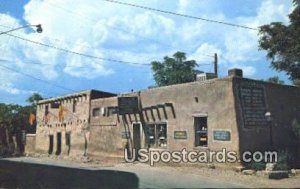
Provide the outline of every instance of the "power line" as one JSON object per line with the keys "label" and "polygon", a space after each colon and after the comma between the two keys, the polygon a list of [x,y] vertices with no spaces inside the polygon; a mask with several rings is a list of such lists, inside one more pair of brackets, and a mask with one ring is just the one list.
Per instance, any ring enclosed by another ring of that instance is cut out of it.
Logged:
{"label": "power line", "polygon": [[[18,36],[6,33],[6,35],[22,40],[32,43],[33,43],[37,45],[43,46],[67,53],[69,53],[77,55],[82,56],[93,59],[98,59],[112,62],[121,63],[131,64],[147,66],[151,66],[151,64],[147,63],[141,63],[125,61],[113,59],[99,57],[97,56],[86,54],[74,51],[69,50],[67,49],[61,48],[51,45],[50,45],[43,43],[35,41]],[[206,54],[202,54],[209,57],[213,57],[211,56]],[[68,67],[70,66],[65,66]],[[36,62],[35,64],[37,64]],[[203,63],[202,65],[204,65]]]}
{"label": "power line", "polygon": [[4,68],[8,70],[12,71],[25,76],[39,81],[45,83],[49,85],[51,85],[55,87],[60,88],[67,91],[76,92],[75,90],[68,88],[65,87],[60,85],[55,84],[46,80],[41,79],[33,76],[29,74],[21,72],[12,68],[5,66],[0,64],[0,67]]}
{"label": "power line", "polygon": [[82,53],[66,49],[53,46],[54,45],[49,45],[44,43],[35,41],[18,36],[10,34],[5,34],[10,36],[21,40],[36,44],[42,46],[43,46],[54,49],[60,51],[62,51],[66,53],[73,54],[89,58],[93,59],[97,59],[111,62],[122,63],[138,65],[148,66],[151,64],[146,64],[134,62],[125,61],[113,59],[108,58],[104,58],[92,55]]}
{"label": "power line", "polygon": [[[79,44],[65,40],[58,39],[46,36],[44,37],[47,39],[48,39],[56,41],[64,42],[73,44],[75,46],[79,46],[91,48],[91,46],[83,44]],[[5,28],[11,29],[12,27],[5,26],[0,24],[0,27],[4,27]],[[145,56],[137,56],[139,57],[144,57],[145,59]],[[154,57],[153,57],[149,59],[154,59]],[[71,66],[65,66],[68,67],[73,67]],[[75,66],[78,68],[80,67]],[[143,63],[138,63],[141,64]],[[53,44],[52,42],[51,44]],[[136,56],[138,55],[134,55]]]}
{"label": "power line", "polygon": [[[87,68],[87,66],[72,66],[64,65],[66,66],[60,65],[56,65],[48,63],[35,62],[33,61],[21,60],[23,61],[18,61],[18,62],[26,63],[27,64],[39,65],[52,66],[50,65],[55,66],[57,66],[63,68],[63,67],[68,68]],[[0,62],[6,62],[15,63],[17,62],[17,60],[13,60],[5,59],[0,58]]]}
{"label": "power line", "polygon": [[[74,51],[69,50],[67,49],[56,47],[52,45],[50,45],[43,43],[35,41],[18,36],[10,34],[5,34],[12,37],[25,41],[36,44],[42,46],[43,46],[67,53],[73,54],[77,55],[82,56],[93,59],[98,59],[106,61],[114,62],[119,63],[131,64],[138,65],[147,66],[151,66],[151,64],[147,63],[141,63],[125,61],[113,59],[108,58],[104,58],[92,55],[82,53]],[[205,55],[210,57],[212,57],[209,55]]]}
{"label": "power line", "polygon": [[253,28],[248,26],[240,25],[227,22],[225,22],[209,19],[198,17],[190,15],[183,14],[169,11],[157,9],[149,7],[139,5],[135,4],[128,3],[112,0],[101,0],[108,2],[132,7],[144,9],[157,12],[179,16],[187,18],[195,19],[209,22],[226,25],[229,26],[237,27],[247,29],[254,30],[258,30],[257,28]]}
{"label": "power line", "polygon": [[[54,64],[47,63],[43,63],[31,61],[25,61],[27,60],[23,61],[24,60],[20,61],[18,62],[20,62],[28,64],[39,65],[45,65],[48,66],[46,65],[50,66]],[[86,66],[69,66],[65,65],[67,66],[59,65],[53,65],[56,66],[61,67],[61,68],[65,67],[76,68],[86,68]],[[18,61],[14,60],[4,59],[0,58],[0,62],[6,62],[15,63]],[[198,66],[205,66],[212,65],[211,63],[208,63],[204,64],[198,64]]]}

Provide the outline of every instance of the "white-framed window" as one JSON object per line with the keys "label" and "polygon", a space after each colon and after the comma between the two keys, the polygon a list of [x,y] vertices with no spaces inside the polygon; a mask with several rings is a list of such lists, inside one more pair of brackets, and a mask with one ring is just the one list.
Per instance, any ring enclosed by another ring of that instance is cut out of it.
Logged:
{"label": "white-framed window", "polygon": [[147,141],[148,147],[159,148],[166,148],[167,146],[167,124],[165,123],[154,123],[152,124],[147,124],[146,127],[147,131],[146,133],[147,137]]}

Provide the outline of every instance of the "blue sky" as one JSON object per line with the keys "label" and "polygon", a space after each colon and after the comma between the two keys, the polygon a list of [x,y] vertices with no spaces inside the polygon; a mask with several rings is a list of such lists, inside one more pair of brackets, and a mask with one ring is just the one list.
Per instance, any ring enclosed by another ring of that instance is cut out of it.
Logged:
{"label": "blue sky", "polygon": [[[146,64],[154,60],[160,60],[167,55],[171,56],[177,51],[186,52],[188,59],[194,59],[200,65],[198,69],[209,72],[213,71],[212,65],[205,65],[213,62],[213,58],[205,55],[212,55],[218,53],[220,61],[220,76],[225,78],[228,69],[233,67],[242,68],[246,77],[257,79],[264,79],[277,75],[282,79],[289,83],[284,73],[279,73],[269,68],[270,63],[266,60],[264,51],[258,51],[258,36],[256,31],[233,27],[160,13],[115,4],[99,0],[0,0],[0,32],[27,24],[42,24],[44,31],[40,34],[36,33],[29,29],[16,31],[10,34],[27,39],[65,49],[94,56],[101,59],[93,59],[59,51],[6,35],[0,35],[0,88],[0,102],[24,104],[27,97],[34,92],[39,92],[45,97],[55,96],[70,93],[66,88],[76,91],[88,89],[95,89],[117,93],[143,89],[154,84],[150,67],[145,65],[135,65],[106,61],[101,58]],[[286,0],[165,0],[125,0],[127,2],[220,21],[255,27],[275,21],[288,22],[287,16],[293,7],[291,1]]]}

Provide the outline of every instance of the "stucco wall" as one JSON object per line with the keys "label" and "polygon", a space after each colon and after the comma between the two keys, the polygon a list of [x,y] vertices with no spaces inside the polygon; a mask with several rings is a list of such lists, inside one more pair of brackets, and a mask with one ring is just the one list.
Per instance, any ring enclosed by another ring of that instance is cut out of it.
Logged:
{"label": "stucco wall", "polygon": [[92,114],[93,109],[98,108],[106,108],[104,112],[100,112],[100,115],[96,116],[91,115],[90,140],[89,147],[88,147],[90,155],[98,155],[104,152],[116,152],[116,153],[122,149],[122,140],[120,140],[122,130],[123,130],[122,126],[118,120],[117,114],[108,113],[107,107],[117,107],[117,97],[112,97],[110,98],[96,99],[91,101],[91,114]]}
{"label": "stucco wall", "polygon": [[36,138],[36,134],[26,134],[26,139],[25,152],[30,154],[35,153],[35,148]]}
{"label": "stucco wall", "polygon": [[[298,147],[293,146],[290,133],[293,119],[297,118],[299,122],[300,118],[300,88],[291,86],[281,85],[269,83],[247,79],[234,78],[234,84],[236,100],[237,116],[238,121],[239,125],[239,131],[240,145],[241,151],[256,151],[271,150],[271,135],[273,140],[273,149],[276,150],[283,149],[292,148],[296,149]],[[248,83],[250,82],[259,84],[263,86],[265,91],[266,110],[271,113],[272,120],[273,121],[264,126],[255,126],[251,128],[245,128],[243,120],[242,112],[241,108],[241,101],[238,95],[238,86],[244,83]],[[272,134],[270,134],[270,124],[272,124]],[[300,150],[299,146],[297,150]]]}
{"label": "stucco wall", "polygon": [[[88,127],[89,116],[90,104],[90,97],[88,93],[86,96],[75,98],[56,100],[60,102],[64,109],[64,122],[59,121],[58,116],[59,108],[51,108],[50,102],[45,102],[42,104],[38,105],[37,112],[37,124],[36,151],[42,153],[48,153],[49,145],[49,134],[53,134],[54,138],[54,149],[53,153],[54,155],[57,147],[57,133],[61,133],[62,138],[61,139],[62,146],[62,150],[61,154],[64,155],[68,154],[68,147],[66,144],[65,136],[66,132],[71,132],[71,146],[70,155],[83,155],[84,151],[85,139],[84,137],[85,133],[88,134],[85,129]],[[49,120],[45,122],[45,108],[47,104],[49,107]],[[76,110],[77,111],[73,112],[73,105],[75,99],[76,101]]]}
{"label": "stucco wall", "polygon": [[[103,150],[103,152],[111,152],[124,147],[124,140],[121,136],[122,132],[129,130],[131,138],[128,143],[132,144],[132,123],[138,122],[153,123],[167,123],[167,136],[168,140],[167,149],[172,150],[181,150],[185,148],[189,150],[196,149],[204,149],[194,147],[195,138],[194,121],[193,113],[207,113],[208,117],[208,149],[213,150],[219,150],[223,148],[230,150],[238,151],[238,139],[234,101],[232,85],[232,78],[225,79],[218,79],[201,82],[196,82],[170,86],[145,90],[138,93],[131,93],[122,96],[139,96],[140,101],[140,105],[143,111],[139,114],[133,114],[121,116],[105,117],[101,116],[98,118],[91,117],[91,122],[105,123],[108,119],[117,121],[117,126],[91,126],[91,144],[90,153],[95,150]],[[214,129],[222,129],[231,131],[231,141],[214,141],[212,135]],[[117,106],[117,97],[110,99],[106,99],[92,100],[91,108],[113,106]],[[174,139],[174,131],[187,131],[187,139]],[[154,108],[158,105],[164,105],[169,104],[163,108]],[[145,137],[142,133],[142,148],[144,144]],[[170,105],[170,104],[174,107],[174,113]],[[197,97],[198,102],[195,101]],[[165,114],[163,110],[165,108]]]}

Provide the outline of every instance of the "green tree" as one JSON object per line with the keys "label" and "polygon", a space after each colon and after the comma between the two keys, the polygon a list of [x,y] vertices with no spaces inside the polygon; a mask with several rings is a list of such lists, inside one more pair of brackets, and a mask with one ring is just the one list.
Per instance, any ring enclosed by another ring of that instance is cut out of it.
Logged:
{"label": "green tree", "polygon": [[30,113],[35,113],[36,111],[36,107],[38,100],[44,99],[42,97],[42,96],[37,93],[34,93],[33,95],[29,97],[26,101],[30,103],[31,104],[26,106],[22,106],[15,104],[8,104],[0,103],[0,121],[5,121],[10,127],[12,133],[16,132],[16,130],[25,129],[27,133],[35,133],[36,128],[36,124],[35,124],[31,126],[29,124],[29,117]]}
{"label": "green tree", "polygon": [[197,71],[195,68],[196,68],[197,64],[195,60],[186,61],[186,54],[182,52],[177,52],[172,56],[174,57],[167,57],[169,56],[164,57],[164,58],[163,62],[155,61],[151,62],[152,68],[153,73],[154,71],[154,79],[157,85],[160,86],[165,86],[175,84],[190,82],[195,80],[195,75]]}
{"label": "green tree", "polygon": [[294,0],[293,2],[295,7],[291,14],[289,14],[290,23],[287,25],[285,25],[280,22],[273,22],[267,25],[260,26],[260,33],[259,46],[261,50],[267,50],[267,58],[271,60],[271,67],[278,71],[284,71],[289,77],[292,81],[299,81],[300,77],[300,0]]}
{"label": "green tree", "polygon": [[36,106],[38,101],[43,99],[43,98],[40,94],[36,93],[34,93],[29,97],[27,97],[29,98],[25,101],[31,104],[32,106]]}
{"label": "green tree", "polygon": [[282,80],[279,80],[281,79],[277,76],[273,76],[275,77],[271,77],[266,80],[268,82],[278,84],[284,85],[282,84],[286,83]]}

